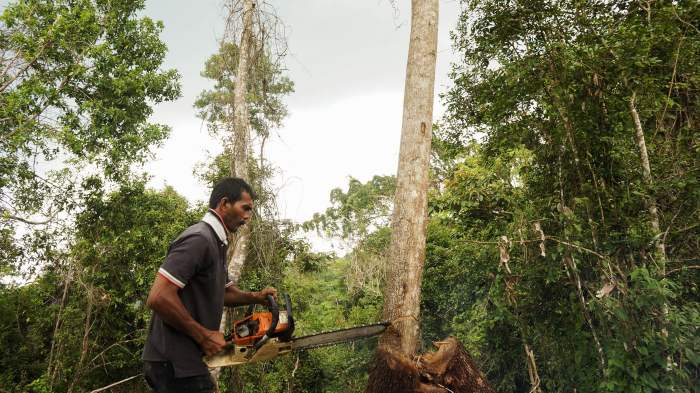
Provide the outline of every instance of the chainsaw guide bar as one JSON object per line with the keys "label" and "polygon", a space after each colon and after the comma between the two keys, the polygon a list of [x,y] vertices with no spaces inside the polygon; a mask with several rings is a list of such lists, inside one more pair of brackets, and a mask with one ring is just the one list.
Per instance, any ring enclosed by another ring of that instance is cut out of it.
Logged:
{"label": "chainsaw guide bar", "polygon": [[292,350],[305,350],[318,348],[372,337],[383,333],[389,325],[389,321],[380,323],[343,329],[334,331],[324,332],[297,338],[291,340]]}

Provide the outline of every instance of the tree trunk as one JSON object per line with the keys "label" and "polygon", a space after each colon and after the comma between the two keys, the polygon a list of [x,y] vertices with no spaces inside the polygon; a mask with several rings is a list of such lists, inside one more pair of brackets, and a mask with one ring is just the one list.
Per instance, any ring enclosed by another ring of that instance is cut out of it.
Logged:
{"label": "tree trunk", "polygon": [[392,233],[385,287],[383,317],[392,324],[380,341],[380,348],[394,350],[409,356],[415,353],[419,335],[420,290],[425,251],[427,215],[427,197],[429,164],[431,144],[433,106],[439,6],[438,0],[412,0],[412,19],[404,98],[404,107],[396,192],[392,222]]}
{"label": "tree trunk", "polygon": [[[636,106],[636,90],[631,95],[628,105],[635,129],[635,138],[638,148],[642,169],[643,179],[649,193],[650,193],[646,201],[650,217],[650,221],[656,240],[656,246],[657,262],[658,269],[657,276],[661,278],[665,277],[666,273],[666,256],[664,238],[661,232],[656,200],[652,187],[653,184],[648,153],[644,134],[639,115]],[[666,338],[668,337],[668,316],[669,312],[668,303],[664,302],[662,306],[662,316],[660,321],[661,327],[661,335]],[[670,354],[666,357],[667,363],[666,370],[672,370],[674,363]]]}
{"label": "tree trunk", "polygon": [[665,247],[661,233],[659,217],[657,207],[656,199],[651,189],[653,183],[652,178],[648,154],[646,146],[645,138],[639,115],[636,108],[636,92],[633,92],[628,104],[630,112],[635,128],[635,137],[641,162],[643,178],[645,184],[651,193],[647,199],[647,207],[650,217],[650,221],[654,235],[658,237],[656,245],[659,261],[658,262],[661,278],[665,275],[665,262],[666,258]]}
{"label": "tree trunk", "polygon": [[[255,9],[255,2],[251,0],[245,0],[243,12],[243,29],[241,33],[241,41],[239,47],[239,58],[233,102],[234,113],[233,118],[233,154],[230,161],[231,175],[248,181],[250,177],[248,167],[248,155],[250,136],[250,128],[248,106],[246,99],[253,39],[253,16]],[[246,225],[238,229],[235,242],[229,255],[229,263],[228,270],[230,279],[236,284],[240,276],[241,270],[246,259],[250,237],[250,227]]]}
{"label": "tree trunk", "polygon": [[528,373],[531,385],[530,393],[541,393],[542,391],[540,387],[541,380],[540,379],[534,354],[534,351],[530,348],[528,344],[524,342],[524,349],[526,357]]}
{"label": "tree trunk", "polygon": [[[230,158],[230,175],[249,181],[248,156],[250,136],[250,127],[248,105],[246,97],[247,93],[253,38],[253,17],[256,5],[253,0],[243,0],[242,30],[240,39],[238,64],[234,89],[233,106],[232,154]],[[248,224],[240,227],[230,241],[233,242],[228,251],[228,275],[233,284],[237,285],[244,264],[246,259],[250,240],[250,228]],[[225,312],[221,321],[220,330],[224,332],[230,318],[230,313]],[[216,386],[216,392],[218,392],[218,382],[220,374],[220,369],[214,369],[211,374]]]}
{"label": "tree trunk", "polygon": [[[89,338],[93,323],[92,315],[94,306],[94,294],[91,286],[86,285],[87,308],[86,312],[82,342],[82,347],[79,360],[76,368],[75,375],[68,389],[67,393],[72,393],[74,389],[80,380],[84,371],[84,363],[90,348]],[[93,268],[91,273],[94,272],[94,268]]]}

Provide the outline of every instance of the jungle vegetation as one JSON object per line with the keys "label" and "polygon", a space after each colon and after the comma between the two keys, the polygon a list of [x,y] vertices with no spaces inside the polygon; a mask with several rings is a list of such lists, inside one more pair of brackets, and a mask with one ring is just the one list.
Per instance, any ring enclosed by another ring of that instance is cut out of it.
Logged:
{"label": "jungle vegetation", "polygon": [[[700,5],[697,1],[631,0],[462,0],[462,14],[451,39],[460,57],[451,70],[452,88],[441,97],[448,111],[433,125],[425,266],[421,286],[419,347],[427,351],[433,342],[453,335],[466,347],[497,392],[700,392]],[[180,96],[179,74],[162,66],[167,49],[159,36],[163,25],[142,15],[145,0],[14,0],[3,8],[0,22],[0,392],[86,392],[141,373],[141,353],[150,315],[144,300],[170,241],[202,216],[206,206],[190,203],[172,188],[150,189],[147,174],[129,170],[168,136],[168,126],[148,122],[153,106]],[[301,224],[279,218],[271,183],[274,164],[254,155],[248,162],[249,176],[261,197],[251,229],[251,245],[240,280],[241,287],[254,290],[271,284],[292,295],[300,335],[378,321],[381,317],[396,178],[382,173],[365,182],[353,179],[330,194],[330,207]],[[289,355],[270,362],[222,371],[219,381],[222,392],[364,392],[377,340],[372,340]],[[285,120],[284,99],[295,87],[282,70],[262,55],[248,89],[252,132],[265,136]],[[238,44],[228,42],[202,67],[216,87],[201,94],[195,109],[214,131],[226,120],[221,104],[234,89],[227,80],[236,69]],[[303,235],[311,230],[349,243],[352,251],[342,255],[315,252]],[[228,156],[219,156],[197,169],[204,188],[230,172]],[[110,390],[114,392],[146,392],[145,383],[136,378]]]}

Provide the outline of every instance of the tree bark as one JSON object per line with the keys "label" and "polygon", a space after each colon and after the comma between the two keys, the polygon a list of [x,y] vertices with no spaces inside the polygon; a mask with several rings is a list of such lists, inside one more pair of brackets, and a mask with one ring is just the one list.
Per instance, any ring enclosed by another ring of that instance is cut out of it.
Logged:
{"label": "tree bark", "polygon": [[[232,154],[230,158],[230,175],[245,180],[249,182],[250,177],[248,165],[248,156],[250,136],[250,125],[247,98],[248,82],[250,74],[250,64],[253,41],[253,17],[256,5],[255,0],[243,0],[242,28],[240,40],[238,61],[232,105],[233,109],[232,120],[233,127],[231,135]],[[242,269],[247,257],[251,234],[249,225],[244,225],[237,230],[236,234],[229,239],[232,244],[229,248],[228,255],[228,265],[227,269],[229,278],[233,284],[237,285]],[[224,332],[230,318],[230,312],[225,312],[221,321],[220,330]],[[212,378],[215,383],[217,393],[219,392],[218,383],[220,375],[220,368],[211,371]],[[235,16],[229,15],[230,19]]]}
{"label": "tree bark", "polygon": [[660,271],[659,273],[661,277],[665,276],[665,262],[666,258],[665,247],[661,234],[660,223],[657,207],[656,199],[651,189],[653,183],[650,166],[648,153],[644,134],[639,115],[636,106],[636,91],[633,92],[628,104],[630,112],[635,128],[635,139],[637,144],[643,176],[643,181],[649,190],[650,194],[647,199],[647,207],[650,217],[650,221],[654,235],[658,237],[656,243],[656,247],[659,259],[658,263]]}
{"label": "tree bark", "polygon": [[380,341],[380,348],[394,350],[410,356],[415,353],[419,335],[420,290],[425,251],[427,216],[427,192],[432,130],[432,122],[439,4],[437,0],[413,0],[411,29],[405,88],[402,129],[394,208],[392,219],[392,233],[385,286],[383,317],[392,324]]}
{"label": "tree bark", "polygon": [[[248,181],[250,177],[248,166],[248,156],[250,136],[250,128],[248,108],[246,97],[247,92],[253,39],[253,16],[255,9],[255,2],[251,0],[245,0],[243,12],[243,27],[239,49],[239,59],[234,90],[233,106],[234,110],[233,119],[233,154],[230,161],[231,175]],[[228,270],[230,278],[236,285],[247,256],[250,239],[250,227],[246,225],[240,228],[236,234],[235,242],[229,255],[229,263]]]}

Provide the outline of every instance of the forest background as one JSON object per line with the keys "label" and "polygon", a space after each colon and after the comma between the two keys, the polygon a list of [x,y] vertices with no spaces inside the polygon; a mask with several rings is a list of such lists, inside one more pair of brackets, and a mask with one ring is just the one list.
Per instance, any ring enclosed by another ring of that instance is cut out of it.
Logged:
{"label": "forest background", "polygon": [[[452,38],[458,57],[451,72],[452,88],[442,96],[447,111],[435,124],[426,262],[422,285],[421,338],[423,348],[450,334],[460,339],[498,392],[700,392],[699,224],[700,220],[698,90],[700,83],[700,5],[694,1],[464,1]],[[5,278],[0,285],[0,392],[86,392],[140,373],[140,354],[149,315],[143,301],[170,240],[205,211],[170,188],[154,189],[147,186],[147,175],[134,170],[168,134],[168,126],[150,123],[153,106],[181,95],[178,72],[162,66],[167,49],[159,36],[164,26],[142,15],[144,1],[23,1],[8,3],[1,16],[0,153],[0,270]],[[368,181],[354,181],[331,192],[331,206],[301,224],[280,218],[275,199],[274,164],[258,154],[251,159],[254,185],[260,192],[251,248],[240,285],[250,289],[272,284],[293,295],[301,334],[378,321],[382,309],[383,267],[389,236],[388,222],[395,183],[393,176],[377,176]],[[374,346],[372,341],[308,352],[225,372],[220,380],[223,391],[318,392],[363,392]],[[252,125],[259,142],[279,128],[287,113],[285,99],[296,87],[276,60],[260,55],[249,91]],[[198,96],[195,109],[217,138],[221,99],[229,93],[237,59],[237,44],[224,42],[202,68],[213,85]],[[304,238],[304,230],[343,240],[351,250],[344,255],[316,252]],[[196,170],[204,189],[227,171],[225,156],[214,156]],[[146,391],[137,378],[112,391]]]}

